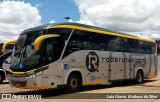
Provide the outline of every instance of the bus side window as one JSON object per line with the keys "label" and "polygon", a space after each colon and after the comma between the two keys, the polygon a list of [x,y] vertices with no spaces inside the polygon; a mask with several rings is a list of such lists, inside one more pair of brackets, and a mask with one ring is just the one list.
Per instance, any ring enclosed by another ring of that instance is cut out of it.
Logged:
{"label": "bus side window", "polygon": [[126,46],[124,47],[123,48],[123,52],[129,52],[129,46],[128,39],[126,38],[122,38],[122,40],[123,46]]}
{"label": "bus side window", "polygon": [[73,49],[76,48],[74,49],[79,48],[76,50],[82,50],[91,49],[92,48],[91,39],[90,32],[82,31],[77,30],[76,32],[75,30],[75,35],[73,35],[72,43],[71,44],[71,49],[75,50]]}
{"label": "bus side window", "polygon": [[77,30],[75,31],[74,31],[73,35],[72,35],[68,44],[65,52],[64,57],[68,55],[73,52],[81,50],[88,50],[92,49],[92,44],[91,39],[90,32],[83,31]]}
{"label": "bus side window", "polygon": [[[63,28],[55,28],[57,29],[52,28],[54,29],[50,29],[46,32],[49,34],[59,34],[60,35],[57,39],[56,37],[57,41],[56,39],[57,43],[56,45],[53,45],[57,47],[56,48],[54,47],[55,55],[54,60],[58,60],[62,54],[64,47],[67,43],[66,43],[68,40],[68,38],[71,33],[71,31],[74,29],[65,28],[61,29]],[[64,54],[63,58],[65,56],[65,52]]]}
{"label": "bus side window", "polygon": [[147,54],[151,54],[152,50],[151,47],[151,43],[150,42],[146,42],[146,52]]}
{"label": "bus side window", "polygon": [[112,51],[117,51],[118,52],[123,51],[122,38],[120,37],[116,37],[112,36],[114,37],[110,39],[113,39],[109,41],[109,49]]}
{"label": "bus side window", "polygon": [[100,34],[93,33],[92,36],[93,34],[93,49],[95,50],[108,51],[109,50],[108,43],[109,36],[108,35]]}
{"label": "bus side window", "polygon": [[137,49],[136,51],[136,47],[135,40],[133,39],[128,39],[128,45],[129,47],[128,52],[132,53],[136,53]]}
{"label": "bus side window", "polygon": [[156,53],[156,44],[152,43],[151,44],[151,50],[152,48],[151,52],[152,54]]}
{"label": "bus side window", "polygon": [[137,41],[137,52],[140,53],[146,53],[145,42],[143,41]]}

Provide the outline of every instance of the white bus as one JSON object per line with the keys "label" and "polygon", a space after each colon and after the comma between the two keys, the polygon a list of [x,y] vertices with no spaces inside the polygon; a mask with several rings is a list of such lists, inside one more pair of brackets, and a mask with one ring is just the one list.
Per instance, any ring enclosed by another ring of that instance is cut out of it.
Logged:
{"label": "white bus", "polygon": [[0,60],[0,83],[4,82],[2,81],[5,80],[7,77],[9,68],[10,64],[11,63],[9,63],[11,58],[9,57],[11,56],[13,47],[16,41],[14,40],[6,42],[3,44],[1,44],[0,49],[1,49],[0,53],[1,51]]}
{"label": "white bus", "polygon": [[89,85],[110,83],[115,81],[134,80],[138,83],[142,83],[143,79],[154,78],[157,76],[157,63],[156,44],[154,40],[147,39],[134,36],[101,28],[75,23],[61,23],[59,24],[50,24],[28,29],[22,32],[19,36],[13,50],[12,54],[10,70],[10,75],[9,82],[11,86],[20,88],[39,89],[57,88],[65,86],[68,91],[72,92],[76,91],[83,85]]}

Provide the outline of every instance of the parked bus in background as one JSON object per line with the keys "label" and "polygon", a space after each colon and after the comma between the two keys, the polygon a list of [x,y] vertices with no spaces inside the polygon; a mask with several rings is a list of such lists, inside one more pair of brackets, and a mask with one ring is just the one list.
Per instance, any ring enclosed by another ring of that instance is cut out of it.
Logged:
{"label": "parked bus in background", "polygon": [[[0,43],[0,50],[2,49],[3,43]],[[2,52],[0,51],[0,55],[2,55]]]}
{"label": "parked bus in background", "polygon": [[11,61],[9,82],[11,86],[22,88],[37,89],[59,88],[60,87],[65,86],[69,92],[74,92],[78,90],[82,85],[90,85],[110,83],[115,81],[134,80],[138,83],[142,83],[144,79],[155,78],[157,75],[157,63],[156,44],[154,40],[147,39],[138,37],[97,27],[82,24],[74,23],[62,23],[58,24],[50,24],[37,27],[25,30],[19,36],[13,50],[12,55]]}
{"label": "parked bus in background", "polygon": [[8,71],[10,66],[9,64],[11,63],[9,63],[11,58],[9,57],[11,56],[13,47],[16,41],[15,40],[11,41],[5,43],[1,46],[1,50],[0,53],[1,51],[0,60],[0,83],[4,82],[2,81],[5,80],[7,75],[8,75]]}

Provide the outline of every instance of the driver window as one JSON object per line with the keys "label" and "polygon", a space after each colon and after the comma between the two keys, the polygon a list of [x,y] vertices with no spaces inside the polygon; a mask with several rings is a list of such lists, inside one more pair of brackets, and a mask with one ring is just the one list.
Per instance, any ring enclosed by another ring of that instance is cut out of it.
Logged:
{"label": "driver window", "polygon": [[41,49],[42,49],[40,53],[41,55],[40,61],[42,65],[42,62],[44,64],[48,64],[54,61],[56,57],[56,52],[55,54],[56,49],[55,51],[56,47],[57,41],[54,40],[56,39],[54,39],[48,38],[50,39],[45,39],[42,43]]}
{"label": "driver window", "polygon": [[53,60],[53,43],[51,42],[49,43],[47,43],[46,47],[46,51],[45,55],[47,56],[45,56],[47,61],[49,61],[49,62]]}

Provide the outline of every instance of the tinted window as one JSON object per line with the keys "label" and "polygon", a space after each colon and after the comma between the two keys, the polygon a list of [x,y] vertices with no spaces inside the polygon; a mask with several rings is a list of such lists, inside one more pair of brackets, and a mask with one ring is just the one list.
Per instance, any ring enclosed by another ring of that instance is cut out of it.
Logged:
{"label": "tinted window", "polygon": [[57,55],[57,43],[56,38],[47,38],[49,39],[45,39],[42,43],[43,43],[41,47],[41,53],[40,51],[41,58],[40,59],[40,63],[44,65],[52,62],[58,59],[59,57]]}
{"label": "tinted window", "polygon": [[17,40],[17,43],[16,44],[19,49],[20,47],[24,46],[27,36],[26,34],[20,34]]}
{"label": "tinted window", "polygon": [[146,49],[145,42],[143,41],[138,41],[137,39],[137,53],[144,53],[145,54],[146,53]]}
{"label": "tinted window", "polygon": [[155,43],[151,43],[151,52],[152,54],[156,52],[156,44]]}
{"label": "tinted window", "polygon": [[129,51],[130,47],[128,41],[128,39],[126,38],[122,38],[123,48],[123,52],[131,52]]}
{"label": "tinted window", "polygon": [[136,47],[136,43],[134,39],[128,39],[128,52],[135,53],[137,52]]}
{"label": "tinted window", "polygon": [[152,54],[156,52],[156,45],[155,44],[150,42],[146,42],[146,53],[148,54]]}
{"label": "tinted window", "polygon": [[91,39],[90,32],[80,31],[75,31],[75,32],[72,38],[74,39],[71,39],[72,41],[71,45],[73,49],[74,47],[76,49],[77,48],[81,50],[92,49],[92,44]]}
{"label": "tinted window", "polygon": [[72,35],[69,42],[65,52],[64,57],[68,55],[73,52],[81,50],[92,50],[92,43],[91,39],[92,39],[90,34],[92,33],[84,31],[76,30],[75,30]]}
{"label": "tinted window", "polygon": [[108,43],[110,39],[110,36],[106,35],[93,33],[93,49],[96,50],[108,51],[109,49]]}
{"label": "tinted window", "polygon": [[38,31],[36,32],[30,32],[26,35],[28,35],[26,40],[25,45],[29,45],[34,43],[35,39],[44,34],[42,32],[44,31]]}
{"label": "tinted window", "polygon": [[57,39],[56,37],[57,45],[56,43],[56,48],[53,49],[57,52],[55,52],[56,54],[56,59],[60,58],[61,55],[65,45],[72,30],[72,29],[58,28],[59,29],[55,28],[57,29],[49,29],[47,33],[48,34],[56,34],[60,35]]}
{"label": "tinted window", "polygon": [[7,52],[13,49],[14,45],[15,44],[9,44],[6,48],[6,52]]}
{"label": "tinted window", "polygon": [[108,41],[109,47],[110,52],[111,51],[115,51],[119,52],[123,51],[123,45],[122,38],[121,37],[111,36],[109,38],[109,43]]}

